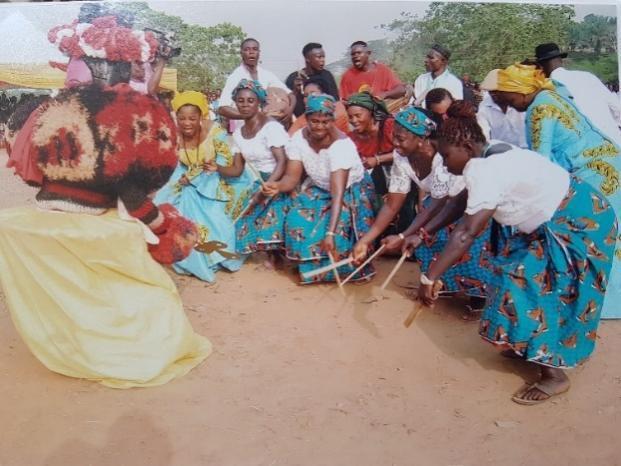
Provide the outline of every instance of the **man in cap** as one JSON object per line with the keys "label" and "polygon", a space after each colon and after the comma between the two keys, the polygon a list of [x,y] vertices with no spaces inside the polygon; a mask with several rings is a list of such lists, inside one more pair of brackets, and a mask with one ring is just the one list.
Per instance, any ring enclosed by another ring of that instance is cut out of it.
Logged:
{"label": "man in cap", "polygon": [[435,88],[443,88],[450,92],[454,100],[463,100],[463,82],[448,70],[448,65],[451,54],[449,50],[438,44],[434,44],[427,54],[424,62],[427,73],[418,76],[414,85],[414,91],[415,105],[420,105],[424,106],[424,100],[428,91]]}
{"label": "man in cap", "polygon": [[535,52],[537,66],[542,69],[546,76],[564,85],[572,96],[577,107],[604,135],[613,140],[616,144],[621,145],[621,132],[619,128],[621,112],[621,107],[618,96],[611,92],[595,75],[584,71],[568,70],[563,67],[563,59],[567,57],[567,53],[561,51],[558,45],[554,43],[545,43],[537,46]]}

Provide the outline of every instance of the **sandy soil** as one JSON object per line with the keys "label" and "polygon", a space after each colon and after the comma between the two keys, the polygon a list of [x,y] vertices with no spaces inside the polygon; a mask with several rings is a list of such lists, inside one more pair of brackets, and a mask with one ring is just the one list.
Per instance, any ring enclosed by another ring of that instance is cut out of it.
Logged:
{"label": "sandy soil", "polygon": [[[175,277],[195,329],[210,338],[216,348],[212,356],[188,376],[162,387],[121,391],[58,375],[45,369],[29,352],[16,333],[5,305],[0,299],[0,466],[175,465],[353,465],[621,465],[621,322],[605,322],[601,327],[601,338],[592,362],[570,374],[574,386],[569,393],[538,407],[523,407],[510,402],[510,394],[535,373],[517,361],[504,360],[477,336],[477,324],[462,322],[459,309],[444,303],[423,314],[408,330],[403,324],[414,303],[405,297],[405,286],[415,284],[417,266],[406,263],[381,301],[367,303],[395,261],[388,258],[379,262],[379,277],[372,284],[348,287],[345,300],[333,286],[297,287],[290,272],[268,272],[258,263],[251,263],[236,274],[219,273],[217,285],[209,286],[194,279]],[[31,203],[33,193],[3,168],[7,156],[0,152],[0,208]]]}

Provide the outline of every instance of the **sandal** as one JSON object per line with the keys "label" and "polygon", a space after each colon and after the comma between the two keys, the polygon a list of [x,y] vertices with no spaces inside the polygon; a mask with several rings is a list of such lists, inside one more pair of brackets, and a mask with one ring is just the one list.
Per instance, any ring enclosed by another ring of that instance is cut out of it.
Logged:
{"label": "sandal", "polygon": [[[548,389],[537,382],[536,383],[523,385],[519,390],[515,392],[511,399],[516,403],[522,405],[527,405],[527,406],[540,404],[547,401],[556,396],[563,394],[569,390],[569,385],[565,388],[558,392],[554,392]],[[548,397],[543,399],[537,400],[526,400],[521,397],[533,389],[539,390],[542,393]]]}

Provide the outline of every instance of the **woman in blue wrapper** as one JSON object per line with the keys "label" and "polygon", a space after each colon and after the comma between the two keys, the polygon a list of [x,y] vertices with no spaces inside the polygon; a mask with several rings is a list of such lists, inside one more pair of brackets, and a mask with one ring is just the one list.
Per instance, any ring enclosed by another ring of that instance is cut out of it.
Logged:
{"label": "woman in blue wrapper", "polygon": [[233,154],[227,142],[227,133],[217,123],[206,119],[209,109],[206,97],[201,93],[193,91],[187,91],[176,95],[172,102],[176,114],[179,134],[178,143],[178,166],[166,186],[157,193],[155,200],[156,204],[170,203],[197,225],[200,235],[201,251],[194,250],[187,258],[172,265],[177,273],[192,275],[211,283],[215,282],[215,272],[221,268],[233,272],[240,269],[242,261],[236,251],[235,219],[239,216],[251,191],[252,181],[246,174],[242,173],[237,177],[225,177],[219,173],[222,169],[232,165],[234,160]]}
{"label": "woman in blue wrapper", "polygon": [[279,122],[265,114],[262,110],[267,98],[267,92],[257,80],[242,79],[233,92],[233,99],[245,123],[233,133],[233,151],[235,155],[232,165],[220,171],[227,176],[237,176],[246,168],[252,172],[255,178],[252,190],[253,194],[245,208],[237,224],[237,250],[243,254],[252,254],[258,252],[267,252],[269,260],[265,266],[276,267],[282,262],[281,252],[284,246],[283,228],[284,220],[290,201],[288,195],[283,194],[267,197],[262,191],[262,183],[280,180],[285,171],[286,161],[285,147],[289,140],[288,134]]}
{"label": "woman in blue wrapper", "polygon": [[[412,250],[424,274],[446,245],[450,231],[456,227],[455,222],[440,230],[433,236],[427,233],[427,228],[442,217],[444,211],[459,201],[461,194],[465,187],[462,177],[449,173],[445,166],[441,155],[437,153],[435,137],[437,125],[422,108],[409,107],[396,115],[393,142],[395,148],[387,198],[373,225],[355,246],[354,257],[359,264],[368,254],[370,245],[380,236],[406,200],[413,181],[419,191],[419,196],[423,198],[423,208],[408,228],[395,235],[388,236],[382,241],[389,250],[401,249],[406,236],[417,235],[422,239]],[[487,293],[486,289],[490,272],[487,266],[487,252],[490,248],[490,229],[486,228],[477,238],[471,247],[441,278],[445,295],[462,293],[469,297],[468,310],[481,311],[485,304]],[[458,102],[451,106],[476,118],[476,112],[470,103]],[[478,314],[470,312],[464,314],[464,319],[477,318]],[[497,144],[490,144],[490,149]]]}
{"label": "woman in blue wrapper", "polygon": [[[455,206],[453,218],[463,218],[451,235],[443,251],[420,279],[419,298],[429,306],[435,301],[434,284],[471,246],[479,233],[485,229],[491,218],[501,226],[499,239],[500,249],[490,259],[491,277],[489,302],[483,312],[479,332],[483,339],[504,350],[503,355],[522,359],[539,367],[540,376],[535,383],[525,385],[513,395],[512,400],[522,405],[536,405],[567,391],[571,385],[564,370],[579,366],[591,356],[597,341],[597,331],[614,254],[617,226],[614,210],[602,193],[542,155],[532,151],[514,147],[502,153],[485,156],[486,141],[476,119],[463,116],[448,119],[438,132],[439,150],[450,173],[463,176],[467,194],[461,206]],[[409,237],[404,247],[418,241],[418,237]],[[431,235],[443,225],[428,228]]]}
{"label": "woman in blue wrapper", "polygon": [[[529,148],[547,157],[603,194],[614,210],[618,218],[621,214],[621,148],[598,128],[577,108],[565,86],[554,80],[546,79],[542,71],[533,66],[513,65],[505,69],[494,70],[488,74],[482,86],[490,92],[496,102],[506,103],[519,111],[526,111],[526,135]],[[616,249],[601,318],[621,318],[621,242],[617,236]],[[598,201],[594,198],[593,211],[595,215],[600,208]]]}
{"label": "woman in blue wrapper", "polygon": [[[370,227],[373,222],[373,203],[375,194],[372,181],[363,166],[354,143],[335,127],[335,101],[331,96],[320,94],[308,96],[306,111],[307,126],[296,132],[287,148],[288,161],[286,173],[280,181],[267,183],[266,190],[269,194],[292,192],[307,175],[308,179],[302,187],[299,194],[293,199],[285,220],[285,245],[287,257],[298,263],[302,284],[326,281],[334,281],[336,277],[332,271],[310,278],[305,278],[304,273],[348,257],[354,244]],[[351,280],[366,280],[374,274],[373,266],[367,266]],[[338,273],[343,277],[354,271],[354,264],[338,267]]]}

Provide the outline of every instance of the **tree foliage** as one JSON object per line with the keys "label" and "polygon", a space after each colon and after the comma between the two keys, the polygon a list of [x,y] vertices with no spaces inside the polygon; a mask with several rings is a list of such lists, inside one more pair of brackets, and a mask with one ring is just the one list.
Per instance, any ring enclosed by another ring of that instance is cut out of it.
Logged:
{"label": "tree foliage", "polygon": [[392,44],[394,49],[391,63],[405,80],[424,72],[423,59],[426,51],[433,43],[438,43],[452,50],[451,67],[457,74],[468,73],[479,81],[489,70],[506,66],[533,56],[535,46],[540,43],[555,42],[562,47],[567,47],[575,13],[573,6],[506,3],[447,3],[433,2],[422,19],[404,12],[399,19],[383,27],[399,34]]}
{"label": "tree foliage", "polygon": [[569,50],[578,52],[581,51],[592,52],[598,55],[601,53],[614,53],[617,49],[617,21],[615,17],[590,14],[585,16],[582,22],[574,24],[570,31],[569,46]]}
{"label": "tree foliage", "polygon": [[241,42],[245,36],[243,31],[240,27],[227,23],[223,23],[208,27],[190,24],[186,24],[181,18],[153,10],[144,2],[114,4],[113,10],[124,12],[130,12],[135,16],[135,28],[150,28],[169,33],[175,33],[175,46],[181,47],[182,51],[180,56],[172,59],[170,66],[175,67],[178,71],[178,88],[184,90],[195,90],[202,91],[208,88],[222,87],[228,75],[239,64],[239,51]]}

